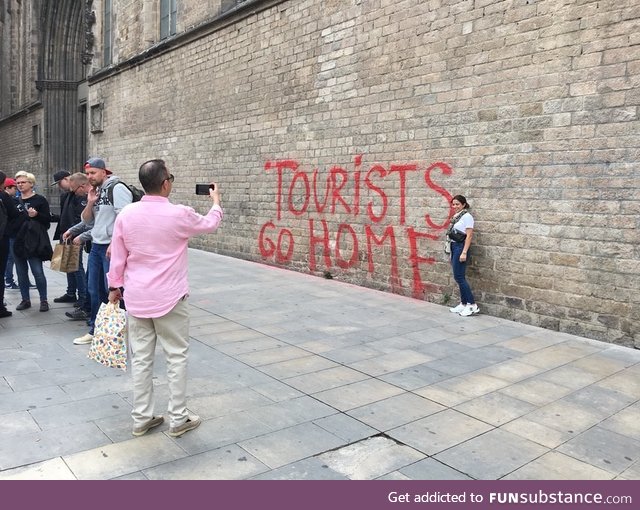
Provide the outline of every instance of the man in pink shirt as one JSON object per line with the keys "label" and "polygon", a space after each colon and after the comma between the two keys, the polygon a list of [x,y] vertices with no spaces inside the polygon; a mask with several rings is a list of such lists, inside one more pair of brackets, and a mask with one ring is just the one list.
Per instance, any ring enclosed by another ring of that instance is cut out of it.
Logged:
{"label": "man in pink shirt", "polygon": [[214,185],[209,194],[214,204],[204,217],[191,208],[170,203],[168,199],[174,178],[169,172],[163,160],[156,159],[143,163],[139,170],[139,180],[146,193],[141,201],[130,204],[121,211],[115,222],[111,246],[110,268],[108,273],[109,301],[114,303],[126,297],[134,399],[132,415],[134,421],[133,436],[140,436],[164,422],[163,416],[154,416],[153,379],[153,365],[156,343],[159,338],[166,356],[168,382],[170,395],[168,409],[170,424],[168,435],[177,437],[199,426],[201,422],[200,418],[189,414],[186,407],[187,357],[189,344],[188,277],[188,241],[190,237],[216,231],[223,217],[218,186]]}

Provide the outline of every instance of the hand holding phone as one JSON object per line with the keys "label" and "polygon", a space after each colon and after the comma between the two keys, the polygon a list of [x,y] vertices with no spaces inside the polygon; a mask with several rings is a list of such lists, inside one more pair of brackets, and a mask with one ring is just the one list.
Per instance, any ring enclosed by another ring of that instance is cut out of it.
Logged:
{"label": "hand holding phone", "polygon": [[211,183],[212,184],[196,184],[196,192],[195,190],[196,195],[210,195],[210,190],[215,190],[215,184]]}

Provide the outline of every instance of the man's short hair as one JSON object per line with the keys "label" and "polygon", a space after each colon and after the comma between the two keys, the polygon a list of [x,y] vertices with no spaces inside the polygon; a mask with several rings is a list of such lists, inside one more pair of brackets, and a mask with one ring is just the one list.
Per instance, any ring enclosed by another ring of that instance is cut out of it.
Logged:
{"label": "man's short hair", "polygon": [[154,159],[144,162],[139,169],[139,179],[143,188],[147,194],[157,194],[161,191],[164,180],[166,180],[168,173],[164,160],[160,159]]}
{"label": "man's short hair", "polygon": [[69,180],[74,183],[80,185],[84,184],[88,182],[88,178],[87,175],[81,172],[76,172],[69,176]]}
{"label": "man's short hair", "polygon": [[1,171],[0,172],[0,186],[4,183],[7,177],[5,173]]}

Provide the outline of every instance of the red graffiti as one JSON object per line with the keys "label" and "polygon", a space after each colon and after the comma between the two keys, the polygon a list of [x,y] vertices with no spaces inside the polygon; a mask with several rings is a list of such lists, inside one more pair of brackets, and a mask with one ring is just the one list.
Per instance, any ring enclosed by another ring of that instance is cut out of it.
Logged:
{"label": "red graffiti", "polygon": [[[324,179],[320,179],[320,170],[305,171],[297,161],[284,159],[265,162],[265,172],[276,171],[276,221],[280,224],[289,214],[291,218],[307,217],[308,231],[303,237],[307,240],[309,270],[316,271],[320,265],[328,270],[334,266],[344,269],[356,267],[363,259],[370,274],[376,271],[376,258],[384,251],[390,261],[389,281],[394,289],[402,289],[398,256],[398,234],[402,232],[409,251],[405,264],[411,267],[413,278],[412,294],[417,297],[436,290],[435,286],[422,282],[421,267],[435,263],[435,257],[426,255],[423,241],[437,240],[453,214],[450,203],[453,196],[433,179],[436,171],[445,176],[451,175],[453,171],[446,163],[436,162],[424,169],[424,182],[427,186],[421,192],[435,193],[443,198],[443,206],[447,207],[447,218],[440,224],[428,214],[424,214],[426,232],[419,231],[413,226],[407,226],[407,198],[416,196],[416,189],[409,193],[411,175],[419,176],[421,166],[417,163],[390,164],[386,166],[378,163],[363,169],[363,155],[356,155],[352,167],[331,166]],[[296,237],[291,229],[277,226],[273,221],[269,221],[260,228],[258,240],[259,251],[265,259],[273,258],[279,265],[291,262],[295,253]],[[392,208],[397,214],[397,224],[384,225]],[[341,221],[335,228],[331,227],[329,219],[335,216]],[[366,202],[361,204],[364,189]],[[367,215],[365,219],[358,219],[361,214]],[[350,223],[349,218],[357,221]]]}

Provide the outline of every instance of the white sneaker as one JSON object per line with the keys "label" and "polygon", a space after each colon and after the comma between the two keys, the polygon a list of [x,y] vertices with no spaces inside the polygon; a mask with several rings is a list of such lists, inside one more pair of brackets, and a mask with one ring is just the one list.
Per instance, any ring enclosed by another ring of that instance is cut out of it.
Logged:
{"label": "white sneaker", "polygon": [[463,310],[459,312],[460,317],[461,316],[471,316],[471,315],[479,313],[479,308],[477,304],[472,304],[474,305],[466,305]]}
{"label": "white sneaker", "polygon": [[465,309],[466,305],[465,305],[461,303],[460,304],[453,308],[450,308],[450,312],[455,313],[459,313]]}
{"label": "white sneaker", "polygon": [[73,340],[73,344],[78,345],[89,344],[91,343],[93,339],[93,335],[89,333],[86,334]]}

